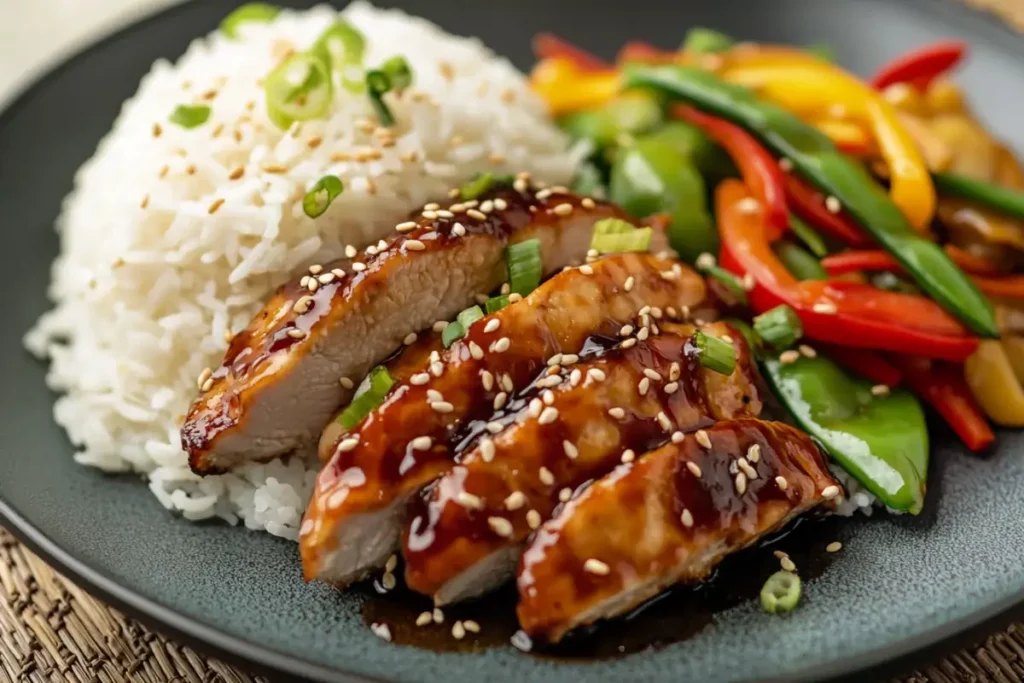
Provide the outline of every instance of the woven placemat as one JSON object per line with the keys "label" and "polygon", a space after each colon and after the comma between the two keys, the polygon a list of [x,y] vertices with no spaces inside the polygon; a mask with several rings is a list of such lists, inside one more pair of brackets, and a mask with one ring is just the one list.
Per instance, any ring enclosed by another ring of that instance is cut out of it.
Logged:
{"label": "woven placemat", "polygon": [[[0,668],[0,681],[42,683],[47,682],[106,683],[267,683],[266,679],[245,672],[168,639],[97,600],[58,573],[0,528]],[[1018,622],[937,662],[893,679],[890,683],[1024,683],[1024,623]],[[1024,30],[1024,0],[964,0],[968,4],[996,14],[1011,25]]]}

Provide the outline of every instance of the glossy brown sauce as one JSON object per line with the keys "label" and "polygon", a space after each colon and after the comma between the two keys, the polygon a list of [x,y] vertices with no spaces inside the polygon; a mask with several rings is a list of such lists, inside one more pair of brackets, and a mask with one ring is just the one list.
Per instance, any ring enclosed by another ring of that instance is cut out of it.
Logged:
{"label": "glossy brown sauce", "polygon": [[[713,625],[718,613],[758,598],[763,583],[781,567],[774,551],[781,550],[787,553],[804,581],[821,576],[842,553],[830,554],[825,549],[829,543],[841,539],[842,518],[833,517],[821,519],[809,516],[797,520],[781,531],[764,539],[756,546],[739,552],[725,559],[708,580],[695,586],[684,586],[663,593],[623,617],[572,633],[558,645],[530,651],[532,655],[563,660],[589,660],[614,658],[638,652],[656,650],[687,639]],[[522,650],[528,642],[519,631],[515,615],[517,595],[513,584],[478,599],[444,608],[444,623],[415,626],[420,613],[433,610],[430,599],[403,588],[384,593],[370,583],[358,587],[364,594],[362,613],[365,624],[383,623],[388,625],[394,643],[424,648],[439,652],[473,652],[510,644]],[[479,634],[468,633],[459,641],[452,636],[452,627],[456,620],[475,620],[480,626]],[[803,600],[814,600],[813,592],[805,589]]]}

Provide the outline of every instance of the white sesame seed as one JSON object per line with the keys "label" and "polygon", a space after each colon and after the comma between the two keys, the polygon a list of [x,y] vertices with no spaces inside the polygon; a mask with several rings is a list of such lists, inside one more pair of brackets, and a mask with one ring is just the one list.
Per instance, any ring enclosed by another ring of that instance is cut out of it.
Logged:
{"label": "white sesame seed", "polygon": [[461,640],[465,637],[466,633],[463,623],[460,621],[456,621],[452,627],[451,633],[453,637],[457,640]]}
{"label": "white sesame seed", "polygon": [[543,409],[543,402],[539,399],[535,398],[530,401],[528,408],[528,412],[531,417],[538,418]]}
{"label": "white sesame seed", "polygon": [[681,431],[676,431],[672,432],[671,437],[671,442],[676,444],[681,443],[685,440],[685,434]]}
{"label": "white sesame seed", "polygon": [[694,263],[698,270],[705,270],[713,268],[717,265],[717,260],[713,254],[705,252],[698,256]]}
{"label": "white sesame seed", "polygon": [[297,299],[293,305],[293,311],[300,314],[307,313],[313,300],[309,295],[303,295]]}
{"label": "white sesame seed", "polygon": [[481,498],[466,491],[459,491],[456,497],[456,501],[461,505],[466,508],[479,510],[484,509],[484,503]]}
{"label": "white sesame seed", "polygon": [[695,436],[696,441],[703,447],[707,449],[711,449],[712,445],[710,438],[706,431],[702,429],[696,431]]}
{"label": "white sesame seed", "polygon": [[422,436],[414,438],[410,443],[413,449],[422,451],[429,450],[432,445],[432,439],[428,436]]}
{"label": "white sesame seed", "polygon": [[796,572],[796,566],[789,556],[785,556],[780,559],[780,565],[782,569],[788,572]]}
{"label": "white sesame seed", "polygon": [[571,442],[567,440],[564,440],[562,446],[563,444],[563,450],[567,457],[571,459],[574,459],[578,457],[578,450],[576,446]]}
{"label": "white sesame seed", "polygon": [[800,357],[799,351],[794,350],[787,350],[780,354],[779,361],[784,364],[788,364],[796,362]]}
{"label": "white sesame seed", "polygon": [[409,380],[411,384],[417,386],[426,384],[430,379],[430,375],[424,372],[412,375]]}
{"label": "white sesame seed", "polygon": [[215,381],[211,378],[208,378],[203,384],[201,388],[201,392],[207,392],[211,390]]}
{"label": "white sesame seed", "polygon": [[432,617],[435,624],[443,623],[444,619],[444,615],[443,611],[439,608],[434,608],[432,612]]}
{"label": "white sesame seed", "polygon": [[553,474],[550,470],[543,466],[541,466],[539,470],[539,478],[542,483],[548,486],[554,485],[555,479]]}
{"label": "white sesame seed", "polygon": [[558,374],[554,374],[547,377],[541,379],[536,382],[536,386],[539,388],[545,388],[557,386],[562,383],[562,378]]}
{"label": "white sesame seed", "polygon": [[871,387],[871,393],[875,396],[885,396],[889,394],[890,390],[889,386],[882,384],[877,384]]}
{"label": "white sesame seed", "polygon": [[650,384],[650,378],[645,377],[640,380],[637,388],[638,392],[641,396],[645,396],[649,388]]}
{"label": "white sesame seed", "polygon": [[562,355],[562,365],[571,365],[577,363],[579,360],[579,355],[571,353],[567,353]]}
{"label": "white sesame seed", "polygon": [[431,623],[432,621],[432,616],[431,612],[427,611],[419,614],[415,622],[416,626],[421,627]]}
{"label": "white sesame seed", "polygon": [[530,529],[535,530],[540,527],[542,520],[540,513],[536,510],[531,509],[527,512],[526,516],[526,520],[528,525]]}
{"label": "white sesame seed", "polygon": [[662,381],[662,376],[656,371],[650,368],[646,368],[642,371],[646,377],[654,381]]}
{"label": "white sesame seed", "polygon": [[507,393],[512,393],[514,389],[514,385],[512,379],[510,375],[506,373],[502,375],[501,381],[502,387]]}
{"label": "white sesame seed", "polygon": [[593,574],[602,576],[610,574],[610,568],[606,563],[594,558],[589,558],[584,562],[583,569],[588,572]]}
{"label": "white sesame seed", "polygon": [[498,535],[507,538],[511,537],[515,531],[510,521],[502,517],[488,517],[488,524],[492,531]]}
{"label": "white sesame seed", "polygon": [[354,258],[358,252],[356,248],[352,245],[346,245],[344,252],[346,257],[350,258]]}
{"label": "white sesame seed", "polygon": [[398,558],[397,554],[392,553],[389,557],[385,565],[385,572],[392,573],[397,566],[398,562]]}
{"label": "white sesame seed", "polygon": [[681,368],[679,362],[673,362],[670,367],[669,379],[674,382],[678,380],[680,376],[681,372]]}
{"label": "white sesame seed", "polygon": [[656,418],[660,426],[665,432],[669,432],[673,430],[673,425],[671,421],[667,415],[663,411],[659,411]]}
{"label": "white sesame seed", "polygon": [[739,467],[749,480],[757,479],[758,477],[757,471],[744,459],[740,459],[738,462]]}
{"label": "white sesame seed", "polygon": [[624,288],[626,292],[630,292],[633,288],[635,283],[635,278],[632,276],[628,276],[624,284]]}
{"label": "white sesame seed", "polygon": [[319,288],[320,283],[314,278],[309,278],[306,287],[309,292],[316,292]]}
{"label": "white sesame seed", "polygon": [[355,385],[351,379],[347,377],[339,377],[339,384],[346,389],[353,389]]}
{"label": "white sesame seed", "polygon": [[835,303],[827,300],[816,302],[812,307],[812,311],[816,313],[825,314],[833,314],[837,313],[838,309]]}
{"label": "white sesame seed", "polygon": [[472,620],[466,620],[462,622],[466,632],[479,633],[481,629],[478,623]]}
{"label": "white sesame seed", "polygon": [[620,328],[619,335],[625,337],[631,335],[635,328],[631,325],[627,324]]}
{"label": "white sesame seed", "polygon": [[396,587],[397,583],[396,578],[393,573],[385,572],[382,577],[381,584],[385,590],[392,590]]}
{"label": "white sesame seed", "polygon": [[504,392],[499,392],[495,397],[493,403],[493,409],[497,411],[502,409],[506,403],[508,394]]}
{"label": "white sesame seed", "polygon": [[761,452],[761,448],[759,444],[753,444],[748,448],[747,455],[747,459],[751,462],[756,463],[760,460]]}
{"label": "white sesame seed", "polygon": [[592,198],[588,197],[584,197],[581,201],[581,206],[587,209],[591,209],[595,208],[596,204]]}
{"label": "white sesame seed", "polygon": [[396,225],[396,230],[399,232],[408,232],[416,228],[419,225],[413,221],[406,221]]}
{"label": "white sesame seed", "polygon": [[486,424],[486,428],[489,432],[493,434],[497,434],[501,432],[504,428],[502,423],[495,421],[491,421]]}
{"label": "white sesame seed", "polygon": [[510,304],[519,302],[523,300],[523,296],[518,293],[512,293],[508,295]]}
{"label": "white sesame seed", "polygon": [[686,466],[693,476],[697,478],[702,478],[702,471],[700,467],[695,463],[691,461],[687,461]]}
{"label": "white sesame seed", "polygon": [[201,372],[198,377],[197,382],[197,386],[200,388],[212,377],[212,371],[209,367],[205,367]]}
{"label": "white sesame seed", "polygon": [[631,348],[636,345],[638,339],[634,338],[630,338],[623,341],[619,346],[623,349],[627,349]]}
{"label": "white sesame seed", "polygon": [[523,507],[526,503],[526,496],[520,491],[513,491],[504,501],[505,508],[511,511],[517,510]]}
{"label": "white sesame seed", "polygon": [[491,213],[494,209],[494,202],[490,199],[482,201],[479,207],[482,212],[487,213]]}
{"label": "white sesame seed", "polygon": [[829,212],[833,214],[837,214],[841,211],[842,207],[841,203],[836,197],[832,196],[828,196],[825,200],[825,204],[826,208]]}
{"label": "white sesame seed", "polygon": [[407,249],[414,251],[421,251],[425,250],[426,246],[423,242],[414,239],[410,239],[405,241],[405,245]]}
{"label": "white sesame seed", "polygon": [[417,341],[418,337],[417,333],[413,332],[406,336],[403,340],[403,345],[409,345],[413,344]]}
{"label": "white sesame seed", "polygon": [[294,339],[301,339],[306,337],[307,333],[303,330],[295,328],[287,330],[287,336]]}
{"label": "white sesame seed", "polygon": [[366,264],[361,262],[355,262],[351,264],[352,271],[361,272],[366,270],[367,268]]}
{"label": "white sesame seed", "polygon": [[384,640],[390,642],[392,637],[391,634],[390,629],[387,624],[379,623],[372,623],[370,629],[375,635]]}
{"label": "white sesame seed", "polygon": [[449,402],[441,401],[436,402],[431,402],[430,406],[435,412],[442,413],[449,413],[453,412],[454,406]]}
{"label": "white sesame seed", "polygon": [[452,233],[457,236],[461,237],[466,235],[466,229],[464,225],[460,222],[456,222],[452,227]]}
{"label": "white sesame seed", "polygon": [[492,344],[492,350],[497,353],[502,353],[506,351],[510,348],[511,342],[508,337],[502,337]]}
{"label": "white sesame seed", "polygon": [[555,400],[555,395],[549,388],[542,393],[542,399],[545,404],[549,406],[553,405]]}
{"label": "white sesame seed", "polygon": [[308,269],[309,273],[313,275],[317,275],[321,273],[323,269],[322,265],[314,264],[315,265],[310,265]]}
{"label": "white sesame seed", "polygon": [[831,553],[839,552],[843,546],[841,542],[836,541],[829,543],[826,547],[826,552]]}
{"label": "white sesame seed", "polygon": [[428,402],[435,402],[444,401],[443,395],[440,391],[433,389],[427,389],[426,395]]}
{"label": "white sesame seed", "polygon": [[734,484],[737,494],[742,496],[746,492],[747,488],[747,476],[742,472],[738,472],[735,476]]}
{"label": "white sesame seed", "polygon": [[558,495],[559,501],[564,503],[570,500],[573,492],[571,488],[565,487],[560,490]]}
{"label": "white sesame seed", "polygon": [[775,482],[779,489],[783,491],[787,490],[788,486],[788,481],[782,476],[780,475],[775,477]]}
{"label": "white sesame seed", "polygon": [[606,374],[601,369],[597,368],[590,368],[587,372],[588,378],[599,382],[603,382],[606,378]]}
{"label": "white sesame seed", "polygon": [[474,208],[466,210],[466,214],[470,217],[480,221],[484,221],[487,219],[487,215],[481,211]]}
{"label": "white sesame seed", "polygon": [[484,328],[484,333],[490,333],[496,331],[500,327],[501,323],[500,319],[494,318],[487,322]]}
{"label": "white sesame seed", "polygon": [[681,521],[684,526],[688,528],[692,528],[694,521],[692,514],[688,509],[684,509],[681,514]]}
{"label": "white sesame seed", "polygon": [[552,193],[551,189],[546,188],[538,191],[535,195],[536,199],[540,200],[544,200],[548,198]]}
{"label": "white sesame seed", "polygon": [[620,458],[622,463],[628,463],[632,462],[635,458],[635,452],[631,449],[626,449],[622,454]]}
{"label": "white sesame seed", "polygon": [[337,448],[338,452],[346,452],[354,450],[359,444],[359,439],[355,437],[350,437],[342,440],[339,444]]}
{"label": "white sesame seed", "polygon": [[594,271],[592,267],[588,264],[584,264],[579,267],[579,271],[586,275],[593,275]]}
{"label": "white sesame seed", "polygon": [[470,341],[468,345],[469,350],[471,355],[473,359],[479,360],[484,357],[484,353],[482,348],[474,342]]}
{"label": "white sesame seed", "polygon": [[806,344],[802,344],[798,346],[798,351],[804,356],[808,358],[815,358],[817,354],[816,350],[812,347]]}
{"label": "white sesame seed", "polygon": [[742,213],[747,214],[754,214],[759,212],[761,208],[760,202],[756,199],[752,197],[747,197],[736,203],[736,209]]}
{"label": "white sesame seed", "polygon": [[831,499],[836,497],[841,494],[841,490],[838,486],[834,485],[830,485],[823,490],[821,495],[826,499]]}
{"label": "white sesame seed", "polygon": [[555,206],[552,210],[553,213],[559,216],[568,216],[573,212],[574,208],[572,204],[566,203],[562,203]]}
{"label": "white sesame seed", "polygon": [[443,332],[446,327],[448,326],[449,322],[447,321],[440,320],[435,322],[432,326],[432,330],[437,333]]}
{"label": "white sesame seed", "polygon": [[665,385],[663,389],[665,394],[671,395],[677,391],[679,386],[677,382],[670,382]]}
{"label": "white sesame seed", "polygon": [[507,201],[502,198],[496,198],[493,202],[494,206],[497,210],[502,211],[506,210],[508,207]]}
{"label": "white sesame seed", "polygon": [[438,214],[434,211],[430,210],[425,210],[421,212],[421,216],[429,220],[435,220],[438,218]]}
{"label": "white sesame seed", "polygon": [[333,272],[328,272],[318,276],[317,280],[321,285],[325,285],[329,284],[334,281],[335,277],[336,277]]}
{"label": "white sesame seed", "polygon": [[556,353],[546,360],[546,365],[550,367],[560,365],[562,361],[562,353]]}
{"label": "white sesame seed", "polygon": [[625,410],[620,407],[614,407],[608,410],[608,414],[612,417],[620,420],[625,417]]}

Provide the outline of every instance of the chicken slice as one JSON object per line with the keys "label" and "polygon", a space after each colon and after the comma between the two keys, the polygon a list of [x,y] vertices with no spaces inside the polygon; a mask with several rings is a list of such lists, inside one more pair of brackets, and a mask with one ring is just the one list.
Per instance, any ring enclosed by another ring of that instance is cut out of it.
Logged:
{"label": "chicken slice", "polygon": [[517,611],[522,628],[532,639],[556,643],[572,628],[623,614],[676,583],[702,581],[725,556],[750,545],[818,504],[833,504],[844,492],[829,472],[823,456],[807,435],[783,423],[742,419],[721,422],[678,443],[671,443],[619,467],[572,500],[538,530],[523,555],[518,576],[520,600]]}
{"label": "chicken slice", "polygon": [[449,440],[462,424],[491,416],[494,406],[531,381],[553,354],[577,353],[591,335],[613,336],[645,306],[653,306],[675,314],[702,303],[706,289],[700,276],[674,261],[647,254],[620,254],[562,272],[543,284],[526,298],[472,324],[467,334],[405,382],[394,386],[385,401],[341,441],[331,461],[321,471],[301,530],[300,545],[306,577],[342,584],[356,579],[383,563],[398,547],[408,499],[420,489],[453,465]]}
{"label": "chicken slice", "polygon": [[733,337],[738,352],[736,370],[727,376],[702,367],[696,359],[697,348],[691,343],[694,325],[662,324],[660,334],[648,336],[656,327],[637,325],[642,341],[594,353],[577,363],[564,365],[557,374],[544,374],[490,419],[507,426],[496,435],[479,434],[457,459],[458,464],[429,488],[412,513],[403,538],[407,586],[432,597],[438,606],[490,591],[513,576],[523,545],[530,533],[584,482],[603,476],[621,462],[717,420],[759,416],[762,406],[761,381],[742,336],[723,322],[701,326],[710,334]]}
{"label": "chicken slice", "polygon": [[[338,381],[345,378],[357,381],[394,351],[408,335],[430,327],[436,320],[447,320],[475,301],[475,295],[492,291],[506,280],[505,246],[512,242],[539,237],[544,271],[549,274],[584,260],[595,222],[606,217],[624,217],[620,209],[561,191],[537,190],[524,187],[524,192],[502,187],[481,200],[425,211],[397,227],[398,232],[390,241],[343,262],[310,268],[309,274],[278,289],[247,328],[234,337],[220,367],[202,381],[201,393],[190,408],[180,434],[193,471],[204,474],[222,471],[248,460],[268,459],[314,442],[337,409],[352,398],[352,390]],[[665,243],[657,234],[656,249]]]}

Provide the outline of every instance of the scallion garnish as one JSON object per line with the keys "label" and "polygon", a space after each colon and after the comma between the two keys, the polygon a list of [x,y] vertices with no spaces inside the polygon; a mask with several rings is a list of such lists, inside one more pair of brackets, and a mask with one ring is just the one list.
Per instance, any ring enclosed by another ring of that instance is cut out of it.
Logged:
{"label": "scallion garnish", "polygon": [[383,100],[383,96],[392,89],[390,79],[385,72],[378,70],[371,70],[366,73],[366,84],[369,98],[379,121],[383,126],[390,126],[394,124],[394,118],[388,106]]}
{"label": "scallion garnish", "polygon": [[376,366],[370,373],[349,405],[338,418],[339,422],[347,429],[351,429],[366,417],[372,411],[381,404],[395,383],[385,366]]}
{"label": "scallion garnish", "polygon": [[324,31],[310,49],[311,53],[323,60],[330,69],[340,71],[349,65],[362,63],[365,51],[365,38],[361,32],[344,20],[338,20]]}
{"label": "scallion garnish", "polygon": [[735,345],[716,336],[708,334],[703,331],[698,331],[694,334],[693,342],[698,351],[698,360],[701,365],[713,371],[726,375],[731,375],[735,368]]}
{"label": "scallion garnish", "polygon": [[706,276],[715,280],[725,287],[736,300],[736,303],[740,305],[747,305],[748,302],[745,289],[740,281],[735,275],[716,264],[713,259],[705,262],[699,258],[695,264],[699,272]]}
{"label": "scallion garnish", "polygon": [[753,319],[753,327],[758,336],[762,339],[771,347],[777,350],[782,350],[790,347],[802,336],[803,330],[801,322],[795,311],[789,306],[782,304],[758,316]]}
{"label": "scallion garnish", "polygon": [[494,182],[494,175],[488,172],[477,175],[472,179],[460,187],[459,201],[470,201],[478,198],[490,189]]}
{"label": "scallion garnish", "polygon": [[272,21],[282,9],[278,7],[267,3],[253,2],[239,7],[227,15],[220,24],[220,31],[229,38],[233,39],[237,37],[238,28],[244,23],[266,23]]}
{"label": "scallion garnish", "polygon": [[454,342],[465,336],[466,331],[462,324],[456,321],[452,321],[446,326],[442,332],[442,343],[445,348],[449,348]]}
{"label": "scallion garnish", "polygon": [[304,197],[302,203],[305,214],[311,218],[317,218],[328,208],[335,198],[343,192],[343,182],[337,177],[330,174],[321,178]]}
{"label": "scallion garnish", "polygon": [[487,314],[491,314],[500,310],[506,307],[511,303],[508,295],[499,295],[488,299],[485,305],[486,311]]}
{"label": "scallion garnish", "polygon": [[380,66],[380,70],[384,72],[388,77],[392,89],[399,93],[403,92],[407,87],[411,86],[413,79],[413,73],[406,59],[399,54],[388,59]]}
{"label": "scallion garnish", "polygon": [[771,614],[788,612],[795,609],[801,597],[801,580],[797,574],[786,571],[779,571],[769,577],[761,589],[760,598],[763,609]]}
{"label": "scallion garnish", "polygon": [[535,238],[509,245],[506,250],[506,259],[508,264],[510,291],[525,296],[534,290],[540,283],[543,273],[540,245],[539,239]]}
{"label": "scallion garnish", "polygon": [[820,259],[828,254],[828,248],[823,238],[810,226],[795,215],[790,215],[790,227],[792,231],[808,249],[812,254]]}
{"label": "scallion garnish", "polygon": [[322,116],[330,105],[333,95],[331,80],[327,65],[319,58],[307,53],[298,53],[291,56],[265,78],[266,103],[268,116],[275,125],[282,129],[287,129],[293,122],[308,120]]}
{"label": "scallion garnish", "polygon": [[211,112],[211,107],[204,105],[178,105],[169,117],[169,121],[182,127],[188,129],[194,128],[203,124],[209,119]]}
{"label": "scallion garnish", "polygon": [[629,252],[639,252],[648,250],[653,230],[649,227],[639,228],[621,219],[610,218],[599,221],[595,224],[590,247],[602,254]]}
{"label": "scallion garnish", "polygon": [[484,313],[479,306],[473,306],[464,310],[458,314],[457,319],[458,323],[462,325],[464,329],[468,331],[471,325],[478,320],[484,317]]}

